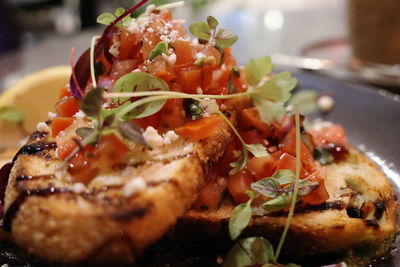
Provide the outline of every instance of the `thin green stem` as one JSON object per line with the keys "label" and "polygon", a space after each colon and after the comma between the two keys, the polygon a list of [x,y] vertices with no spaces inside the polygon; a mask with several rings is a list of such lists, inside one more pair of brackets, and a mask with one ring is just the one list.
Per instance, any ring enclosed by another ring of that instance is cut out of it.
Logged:
{"label": "thin green stem", "polygon": [[190,94],[178,92],[170,91],[145,91],[143,92],[131,92],[109,93],[104,93],[104,97],[107,98],[124,98],[151,96],[162,96],[167,95],[172,97],[173,96],[178,96],[175,98],[191,98],[195,97],[199,99],[203,99],[207,98],[214,99],[228,99],[243,96],[247,96],[251,94],[249,92],[245,92],[226,95],[218,95]]}
{"label": "thin green stem", "polygon": [[93,38],[92,36],[90,51],[90,67],[92,82],[94,88],[98,87],[97,86],[96,78],[95,74],[94,61],[94,53],[96,41],[101,37],[99,36],[94,36]]}
{"label": "thin green stem", "polygon": [[286,238],[294,213],[295,205],[297,201],[298,191],[299,187],[300,167],[301,162],[300,161],[300,122],[299,109],[299,105],[297,102],[294,107],[295,120],[296,140],[296,170],[294,182],[294,188],[287,220],[286,221],[285,227],[281,237],[280,241],[276,250],[275,259],[276,263],[277,262],[284,242]]}

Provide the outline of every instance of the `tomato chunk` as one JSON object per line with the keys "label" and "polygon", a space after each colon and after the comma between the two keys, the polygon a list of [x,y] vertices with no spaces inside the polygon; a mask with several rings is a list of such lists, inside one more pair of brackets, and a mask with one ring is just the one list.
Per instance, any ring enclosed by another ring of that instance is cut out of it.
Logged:
{"label": "tomato chunk", "polygon": [[56,117],[51,120],[52,122],[51,121],[52,136],[53,138],[57,136],[60,132],[64,130],[72,124],[75,120],[74,118],[68,117]]}
{"label": "tomato chunk", "polygon": [[72,158],[68,163],[68,170],[70,173],[74,178],[75,182],[87,183],[98,174],[98,170],[91,165],[90,159],[87,155],[86,150],[82,150],[77,153]]}
{"label": "tomato chunk", "polygon": [[179,40],[172,43],[173,48],[176,55],[176,60],[175,64],[178,65],[190,63],[194,62],[194,51],[191,42],[187,41],[181,41]]}
{"label": "tomato chunk", "polygon": [[65,86],[61,88],[59,92],[59,99],[63,99],[65,97],[69,97],[73,95],[71,93],[68,86]]}
{"label": "tomato chunk", "polygon": [[[291,155],[287,153],[283,153],[280,157],[278,163],[277,163],[275,171],[285,169],[291,170],[294,174],[296,171],[296,158]],[[303,177],[308,174],[307,173],[302,166],[302,164],[300,161],[300,177]]]}
{"label": "tomato chunk", "polygon": [[76,114],[79,110],[79,104],[80,104],[79,100],[73,97],[66,97],[68,98],[64,98],[61,100],[56,104],[56,108],[57,114],[61,117],[71,117]]}
{"label": "tomato chunk", "polygon": [[270,177],[273,175],[277,163],[273,156],[269,155],[265,157],[254,157],[248,161],[247,166],[248,171],[255,176],[256,180],[259,180],[263,178]]}
{"label": "tomato chunk", "polygon": [[194,69],[190,70],[184,70],[180,73],[179,78],[181,79],[179,79],[184,89],[184,92],[194,94],[198,93],[197,92],[197,88],[201,87],[202,77],[202,70],[200,69]]}
{"label": "tomato chunk", "polygon": [[317,205],[323,203],[328,200],[329,196],[325,186],[325,180],[321,177],[319,173],[315,173],[317,174],[312,174],[307,178],[311,181],[317,181],[320,185],[313,191],[308,195],[303,198],[302,197],[302,202],[306,204],[313,205]]}
{"label": "tomato chunk", "polygon": [[201,119],[189,122],[182,126],[176,129],[175,131],[178,135],[189,138],[193,140],[200,140],[206,138],[214,133],[218,130],[220,124],[224,122],[222,117],[218,115],[215,114]]}
{"label": "tomato chunk", "polygon": [[219,180],[209,182],[202,188],[196,201],[193,206],[194,209],[199,210],[216,211],[219,207],[223,199],[223,194],[225,191],[227,187],[227,183],[226,179],[222,178],[217,179]]}
{"label": "tomato chunk", "polygon": [[254,107],[250,107],[252,108],[247,108],[242,110],[240,116],[241,114],[241,121],[243,128],[249,127],[253,127],[260,131],[260,132],[264,138],[266,138],[272,136],[272,134],[268,124],[262,121],[256,108]]}
{"label": "tomato chunk", "polygon": [[129,152],[129,148],[125,144],[123,141],[114,134],[109,134],[101,137],[93,153],[93,157],[92,164],[95,168],[103,169],[112,168],[116,164],[121,163],[124,155]]}
{"label": "tomato chunk", "polygon": [[229,176],[228,181],[228,189],[233,198],[236,204],[237,203],[242,203],[246,202],[249,198],[247,194],[246,193],[247,190],[251,190],[250,185],[255,181],[253,177],[248,171],[244,169],[235,174]]}

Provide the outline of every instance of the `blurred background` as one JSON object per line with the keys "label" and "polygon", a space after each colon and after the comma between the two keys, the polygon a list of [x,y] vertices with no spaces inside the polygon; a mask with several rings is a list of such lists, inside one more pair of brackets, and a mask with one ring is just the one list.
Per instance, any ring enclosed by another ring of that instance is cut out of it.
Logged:
{"label": "blurred background", "polygon": [[[354,71],[350,66],[351,50],[348,40],[347,0],[196,0],[186,0],[186,6],[174,10],[175,17],[185,19],[188,24],[195,21],[204,21],[208,14],[217,17],[222,27],[230,30],[239,36],[239,41],[233,48],[239,63],[244,64],[252,57],[271,55],[276,64],[284,68],[310,70],[342,80],[371,83],[398,89],[400,85],[399,69],[395,69],[395,78],[389,77],[366,76]],[[104,27],[96,24],[96,17],[103,12],[112,12],[118,7],[130,8],[136,1],[125,0],[1,0],[0,8],[0,90],[4,89],[26,74],[48,66],[68,64],[71,48],[75,47],[77,56],[89,46],[91,37],[100,33]],[[152,0],[148,3],[159,5],[174,1],[162,0]]]}

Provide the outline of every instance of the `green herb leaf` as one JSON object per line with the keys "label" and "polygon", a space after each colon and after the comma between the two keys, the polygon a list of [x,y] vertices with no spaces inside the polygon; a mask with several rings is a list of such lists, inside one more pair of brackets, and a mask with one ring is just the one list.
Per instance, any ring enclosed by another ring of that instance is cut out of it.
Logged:
{"label": "green herb leaf", "polygon": [[24,118],[22,110],[17,107],[9,106],[7,107],[1,107],[0,110],[0,118],[7,121],[14,123],[19,124],[23,122]]}
{"label": "green herb leaf", "polygon": [[264,77],[272,72],[274,66],[271,62],[271,61],[270,57],[263,57],[265,58],[251,59],[250,61],[245,67],[245,74],[247,83],[254,87],[259,85],[260,82]]}
{"label": "green herb leaf", "polygon": [[289,184],[293,181],[295,177],[295,173],[291,170],[287,169],[283,169],[276,171],[272,176],[272,178],[276,179],[276,180],[281,186],[284,185]]}
{"label": "green herb leaf", "polygon": [[241,267],[257,265],[275,261],[273,247],[269,241],[262,237],[251,237],[242,239],[234,245],[225,258],[223,262],[222,267]]}
{"label": "green herb leaf", "polygon": [[192,120],[195,120],[199,118],[204,114],[204,110],[200,102],[192,99],[185,99],[183,102],[183,106],[186,113],[186,116]]}
{"label": "green herb leaf", "polygon": [[311,181],[304,179],[303,179],[299,181],[298,196],[303,197],[308,195],[317,188],[318,188],[319,184],[317,181]]}
{"label": "green herb leaf", "polygon": [[246,146],[247,150],[251,152],[255,157],[263,157],[268,156],[268,154],[267,150],[265,146],[261,144],[246,144]]}
{"label": "green herb leaf", "polygon": [[189,30],[194,36],[201,40],[208,41],[210,40],[212,36],[210,31],[210,27],[207,23],[203,22],[197,22],[190,25]]}
{"label": "green herb leaf", "polygon": [[118,17],[122,15],[126,10],[124,8],[120,7],[118,8],[117,8],[115,12],[115,16]]}
{"label": "green herb leaf", "polygon": [[80,104],[80,108],[87,116],[92,117],[98,115],[102,107],[103,101],[103,95],[104,89],[102,88],[94,88],[89,91],[86,94],[82,99]]}
{"label": "green herb leaf", "polygon": [[317,161],[322,165],[326,165],[330,164],[334,162],[334,157],[330,152],[325,149],[321,147],[315,147],[313,151],[313,156],[316,161]]}
{"label": "green herb leaf", "polygon": [[168,43],[164,42],[159,42],[153,49],[150,54],[149,56],[149,60],[153,60],[156,56],[169,53],[168,52]]}
{"label": "green herb leaf", "polygon": [[255,197],[254,193],[250,191],[251,192],[249,195],[250,199],[245,203],[242,203],[236,206],[233,211],[229,219],[229,223],[228,226],[231,239],[234,240],[242,233],[243,229],[245,229],[250,221],[252,213],[251,204]]}
{"label": "green herb leaf", "polygon": [[263,203],[261,206],[264,209],[271,212],[280,210],[290,205],[292,196],[294,194],[291,192],[287,193],[282,193],[271,199]]}
{"label": "green herb leaf", "polygon": [[237,161],[233,162],[230,163],[230,167],[232,167],[232,168],[229,173],[231,175],[235,174],[245,167],[247,163],[248,159],[248,153],[246,148],[244,148],[240,155],[240,156],[236,157],[239,158]]}
{"label": "green herb leaf", "polygon": [[208,16],[207,18],[207,22],[209,27],[211,30],[215,30],[218,24],[218,22],[216,18],[212,16]]}
{"label": "green herb leaf", "polygon": [[253,98],[252,96],[253,102],[259,112],[260,118],[263,122],[270,123],[281,118],[286,114],[286,110],[284,106],[284,103],[280,102],[275,102],[268,100],[263,100],[260,98]]}
{"label": "green herb leaf", "polygon": [[229,31],[224,29],[219,29],[215,37],[216,42],[216,46],[220,48],[221,49],[223,48],[232,46],[238,39],[238,38],[236,35]]}
{"label": "green herb leaf", "polygon": [[[118,79],[114,87],[114,92],[126,92],[149,91],[155,91],[159,90],[164,91],[168,91],[169,88],[167,83],[161,79],[153,75],[147,73],[137,72],[133,72],[125,75]],[[163,100],[154,101],[140,106],[134,109],[124,116],[125,121],[137,118],[141,118],[149,116],[159,111],[167,101],[164,98]],[[122,101],[129,100],[129,98],[118,98]],[[118,99],[114,100],[118,102]]]}
{"label": "green herb leaf", "polygon": [[300,112],[304,114],[312,113],[317,111],[318,109],[317,103],[318,95],[314,90],[302,90],[292,95],[294,96],[290,99],[288,103],[293,106],[295,103],[299,103]]}
{"label": "green herb leaf", "polygon": [[290,99],[291,95],[290,91],[296,86],[297,82],[296,78],[291,78],[291,73],[287,72],[282,72],[272,76],[269,80],[262,85],[251,91],[253,99],[257,98],[258,99],[268,100],[276,102],[285,102]]}
{"label": "green herb leaf", "polygon": [[90,135],[97,130],[93,129],[95,128],[85,127],[81,127],[76,129],[76,134],[81,137],[84,138],[88,137]]}
{"label": "green herb leaf", "polygon": [[107,25],[111,24],[116,18],[114,15],[108,12],[104,12],[106,13],[103,13],[98,16],[96,21],[100,24]]}
{"label": "green herb leaf", "polygon": [[118,128],[120,132],[124,137],[144,146],[150,150],[152,149],[150,145],[146,142],[143,136],[141,129],[136,125],[130,122],[121,122],[118,124]]}
{"label": "green herb leaf", "polygon": [[279,170],[272,175],[274,176],[265,178],[251,184],[251,188],[255,191],[260,193],[271,198],[275,198],[280,194],[284,192],[285,190],[281,188],[282,185],[286,185],[290,184],[294,180],[295,174],[290,170],[282,169],[284,170]]}

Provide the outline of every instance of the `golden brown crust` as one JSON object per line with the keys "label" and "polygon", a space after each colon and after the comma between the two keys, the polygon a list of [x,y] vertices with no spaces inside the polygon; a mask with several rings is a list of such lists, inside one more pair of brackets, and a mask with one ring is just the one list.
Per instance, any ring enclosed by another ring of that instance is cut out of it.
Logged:
{"label": "golden brown crust", "polygon": [[[56,160],[54,147],[32,155],[24,154],[19,155],[11,172],[6,192],[5,206],[6,210],[5,226],[11,228],[13,241],[30,252],[49,261],[70,263],[87,261],[98,262],[129,263],[150,244],[159,239],[193,203],[200,187],[204,181],[204,175],[208,165],[219,157],[232,137],[228,127],[224,122],[214,136],[209,137],[212,141],[213,149],[203,144],[211,143],[204,140],[197,144],[187,140],[178,140],[178,146],[186,147],[188,152],[158,160],[148,152],[146,160],[124,170],[113,173],[111,178],[97,177],[81,192],[74,191],[73,184],[62,170],[65,164]],[[146,182],[146,189],[134,195],[124,195],[123,187],[130,178],[142,176]],[[33,136],[28,144],[48,143],[53,141],[46,136]],[[120,182],[111,185],[104,184],[114,178]]]}
{"label": "golden brown crust", "polygon": [[[397,230],[397,199],[390,183],[384,175],[369,159],[357,152],[353,152],[358,154],[358,163],[341,162],[327,166],[326,171],[327,175],[326,186],[331,196],[326,205],[310,208],[297,208],[290,227],[284,246],[284,251],[288,256],[303,257],[307,255],[323,254],[331,252],[339,252],[350,249],[356,246],[366,244],[375,244],[393,235]],[[188,211],[176,227],[178,234],[189,240],[200,240],[208,245],[219,244],[223,245],[229,243],[228,221],[234,206],[228,198],[217,212],[200,212],[193,210]],[[260,216],[254,216],[242,236],[263,236],[276,244],[279,240],[288,215],[279,213]],[[349,196],[344,196],[343,193],[348,193],[348,187],[346,190],[346,179],[361,180],[366,182],[368,188],[356,189],[367,191],[360,195],[368,202],[375,203],[384,209],[380,217],[378,208],[371,215],[362,215],[366,218],[355,218],[351,213],[351,208],[354,204]]]}

